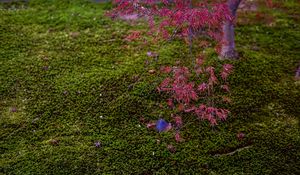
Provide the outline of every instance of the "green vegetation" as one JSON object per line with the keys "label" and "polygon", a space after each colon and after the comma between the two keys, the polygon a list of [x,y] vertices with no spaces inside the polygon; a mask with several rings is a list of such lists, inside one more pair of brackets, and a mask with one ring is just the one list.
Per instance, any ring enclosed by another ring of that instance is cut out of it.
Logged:
{"label": "green vegetation", "polygon": [[[160,65],[173,64],[179,59],[184,64],[189,64],[190,60],[184,56],[189,54],[188,47],[179,41],[165,44],[163,48],[159,49],[160,45],[142,46],[137,42],[127,43],[124,39],[130,30],[143,29],[142,23],[133,26],[123,22],[113,22],[103,15],[110,6],[106,4],[98,4],[76,0],[33,0],[28,3],[0,3],[0,174],[137,174],[266,174],[300,174],[300,138],[299,125],[300,95],[299,84],[293,78],[300,54],[299,11],[300,5],[296,0],[282,1],[273,9],[259,8],[262,17],[252,12],[240,16],[237,29],[237,46],[241,55],[241,60],[232,62],[236,69],[230,80],[232,104],[229,108],[232,112],[229,119],[214,128],[192,116],[185,116],[183,120],[186,124],[181,133],[185,141],[181,143],[176,143],[171,133],[160,133],[148,129],[140,121],[141,116],[148,120],[155,120],[161,117],[170,118],[168,109],[158,107],[160,103],[164,103],[164,99],[155,89],[162,79],[157,70],[155,75],[147,72],[151,69],[159,69]],[[149,65],[145,64],[147,50],[161,52],[158,61],[151,60]],[[221,63],[214,54],[209,54],[210,63],[217,65]],[[245,138],[240,142],[236,136],[240,131],[246,134]],[[177,152],[171,153],[167,148],[168,143],[174,145]],[[94,147],[96,140],[101,142],[101,148]],[[157,145],[157,138],[162,142]],[[239,152],[230,153],[240,148]]]}

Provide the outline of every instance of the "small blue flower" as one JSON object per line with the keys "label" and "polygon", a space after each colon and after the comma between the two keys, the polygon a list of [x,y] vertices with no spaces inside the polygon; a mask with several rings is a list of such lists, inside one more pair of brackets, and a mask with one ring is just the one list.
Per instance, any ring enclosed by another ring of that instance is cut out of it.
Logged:
{"label": "small blue flower", "polygon": [[156,123],[156,129],[160,132],[164,131],[169,127],[169,123],[168,123],[163,119],[159,119]]}

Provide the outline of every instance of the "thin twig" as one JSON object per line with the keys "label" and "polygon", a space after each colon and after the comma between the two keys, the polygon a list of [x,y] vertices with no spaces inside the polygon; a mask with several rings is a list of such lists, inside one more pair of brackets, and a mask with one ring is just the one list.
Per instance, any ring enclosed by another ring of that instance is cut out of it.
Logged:
{"label": "thin twig", "polygon": [[223,154],[216,154],[214,155],[215,157],[228,156],[232,155],[238,152],[242,151],[246,149],[248,149],[252,147],[252,145],[248,146],[242,148],[239,148],[231,152]]}

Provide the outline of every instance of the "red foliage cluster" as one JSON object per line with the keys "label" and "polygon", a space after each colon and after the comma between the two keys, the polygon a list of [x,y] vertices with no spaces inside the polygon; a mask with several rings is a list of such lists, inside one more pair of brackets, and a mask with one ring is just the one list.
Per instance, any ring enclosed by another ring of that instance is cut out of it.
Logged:
{"label": "red foliage cluster", "polygon": [[139,31],[131,31],[129,35],[124,39],[127,41],[133,41],[139,39],[141,35],[141,32]]}
{"label": "red foliage cluster", "polygon": [[[224,1],[220,0],[209,1],[195,2],[191,0],[113,0],[114,4],[116,4],[116,8],[109,12],[110,17],[114,17],[123,16],[137,14],[142,17],[148,20],[150,28],[153,34],[157,33],[161,34],[164,38],[169,38],[175,35],[184,38],[190,38],[201,32],[205,31],[205,35],[212,37],[219,40],[222,32],[222,26],[223,22],[227,20],[231,20],[230,12],[228,6]],[[159,20],[154,20],[155,17],[159,17]]]}
{"label": "red foliage cluster", "polygon": [[[220,80],[218,80],[215,68],[211,67],[212,66],[207,67],[203,66],[203,59],[197,59],[197,65],[194,72],[192,72],[186,67],[172,67],[166,66],[161,68],[161,72],[171,74],[159,85],[158,90],[160,92],[166,92],[171,95],[167,101],[167,105],[171,108],[181,112],[193,113],[201,119],[204,120],[208,120],[212,126],[217,125],[217,120],[226,120],[229,113],[227,109],[218,108],[214,106],[215,102],[212,100],[216,98],[215,97],[214,90],[218,88],[225,92],[229,92],[229,86],[227,82],[227,78],[233,69],[233,65],[227,64],[223,65],[222,69],[218,75],[220,76]],[[181,118],[177,115],[174,119],[177,126],[182,124]],[[198,80],[201,80],[201,83],[197,83],[191,79],[192,75],[196,75]],[[229,100],[229,98],[224,96],[221,98]]]}

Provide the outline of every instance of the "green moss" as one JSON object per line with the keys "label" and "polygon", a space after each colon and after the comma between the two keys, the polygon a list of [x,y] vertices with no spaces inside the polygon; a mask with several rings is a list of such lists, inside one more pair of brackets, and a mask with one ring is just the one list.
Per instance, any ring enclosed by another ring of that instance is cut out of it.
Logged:
{"label": "green moss", "polygon": [[[184,142],[176,143],[173,133],[159,133],[148,129],[139,119],[143,117],[150,121],[162,117],[169,120],[172,112],[159,105],[165,103],[165,95],[157,93],[156,88],[163,78],[158,71],[161,65],[172,65],[179,59],[183,65],[191,65],[192,61],[189,55],[189,48],[179,41],[144,47],[138,42],[129,43],[123,40],[127,33],[135,27],[120,21],[112,21],[103,15],[112,5],[91,3],[87,1],[57,1],[33,0],[28,3],[0,4],[0,115],[0,173],[9,174],[140,174],[299,174],[300,141],[299,136],[299,85],[292,79],[299,60],[300,40],[298,19],[290,14],[299,15],[291,5],[291,1],[284,1],[284,6],[271,9],[260,9],[275,18],[274,25],[252,23],[239,25],[237,29],[237,47],[241,55],[240,61],[228,61],[236,67],[230,81],[232,91],[230,95],[234,102],[230,105],[231,114],[228,120],[213,128],[206,122],[200,121],[193,116],[183,115],[185,125],[181,132]],[[221,63],[212,49],[206,49],[208,62],[217,66]],[[148,58],[145,53],[149,50],[159,52],[158,60]],[[218,156],[246,146],[250,146],[234,154]],[[238,132],[246,133],[245,137],[241,142],[235,137]],[[171,153],[167,148],[170,143],[176,147],[176,153]],[[100,149],[93,146],[96,141],[102,142]],[[154,75],[147,72],[151,69],[157,70]],[[139,30],[144,28],[142,24],[138,24]],[[144,64],[147,59],[150,64]]]}

